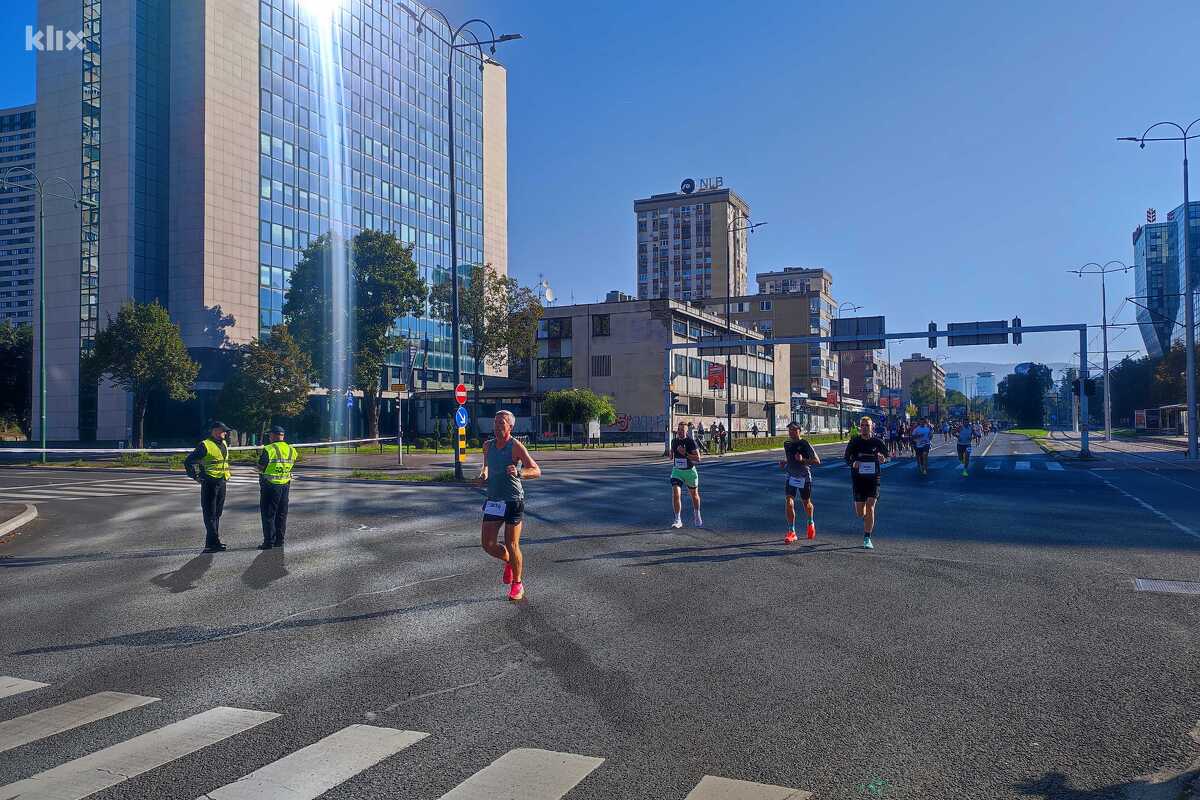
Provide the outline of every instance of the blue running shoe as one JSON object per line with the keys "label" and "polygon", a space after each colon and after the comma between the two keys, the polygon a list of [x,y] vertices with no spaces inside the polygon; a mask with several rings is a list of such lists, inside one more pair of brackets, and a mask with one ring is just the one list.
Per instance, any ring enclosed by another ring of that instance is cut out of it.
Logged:
{"label": "blue running shoe", "polygon": [[874,546],[870,537],[864,537],[863,544],[864,549],[874,549]]}

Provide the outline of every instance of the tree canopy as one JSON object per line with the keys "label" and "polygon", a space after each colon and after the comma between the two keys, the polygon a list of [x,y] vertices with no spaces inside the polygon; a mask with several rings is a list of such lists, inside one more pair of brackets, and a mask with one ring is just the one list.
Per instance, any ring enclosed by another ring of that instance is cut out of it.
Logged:
{"label": "tree canopy", "polygon": [[616,419],[616,409],[610,396],[597,394],[586,388],[573,388],[547,392],[540,409],[550,423],[570,424],[584,424],[593,419],[597,419],[603,424],[613,424]]}
{"label": "tree canopy", "polygon": [[191,399],[194,395],[192,389],[200,366],[189,356],[178,326],[171,322],[167,310],[157,303],[127,302],[115,318],[109,315],[106,327],[97,334],[92,352],[83,360],[82,371],[85,381],[94,382],[105,376],[132,395],[135,448],[143,445],[145,413],[150,394],[158,391],[175,401]]}
{"label": "tree canopy", "polygon": [[312,367],[310,358],[299,346],[283,324],[272,328],[267,339],[257,339],[236,348],[233,358],[233,367],[218,399],[219,412],[223,420],[238,430],[262,434],[277,419],[295,417],[303,413],[307,405]]}
{"label": "tree canopy", "polygon": [[1002,410],[1021,427],[1040,428],[1045,424],[1045,407],[1044,398],[1053,385],[1051,368],[1043,364],[1033,364],[1024,373],[1007,375],[999,384],[996,399],[998,406]]}
{"label": "tree canopy", "polygon": [[14,325],[6,319],[0,326],[0,422],[7,426],[16,425],[28,439],[32,431],[33,347],[33,325]]}

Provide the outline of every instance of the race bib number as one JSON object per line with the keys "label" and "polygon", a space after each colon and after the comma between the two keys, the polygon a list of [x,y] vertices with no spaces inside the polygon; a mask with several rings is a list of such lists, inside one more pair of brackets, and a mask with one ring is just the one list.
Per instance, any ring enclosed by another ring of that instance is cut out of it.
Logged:
{"label": "race bib number", "polygon": [[802,476],[788,476],[788,485],[795,488],[804,488],[807,483],[807,479]]}
{"label": "race bib number", "polygon": [[859,471],[859,475],[873,475],[877,473],[877,464],[873,462],[860,462]]}
{"label": "race bib number", "polygon": [[501,500],[489,500],[485,502],[483,509],[485,515],[498,516],[504,517],[506,513],[506,502]]}
{"label": "race bib number", "polygon": [[686,470],[691,468],[691,464],[687,458],[680,458],[676,457],[674,460],[674,465],[676,469]]}

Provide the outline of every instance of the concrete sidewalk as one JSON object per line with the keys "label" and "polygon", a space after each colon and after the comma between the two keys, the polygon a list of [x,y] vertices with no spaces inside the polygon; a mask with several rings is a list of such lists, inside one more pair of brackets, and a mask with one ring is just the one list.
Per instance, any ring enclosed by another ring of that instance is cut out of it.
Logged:
{"label": "concrete sidewalk", "polygon": [[[1142,466],[1155,465],[1176,468],[1200,470],[1200,465],[1186,460],[1186,440],[1182,437],[1158,437],[1114,438],[1110,441],[1105,440],[1102,433],[1093,433],[1089,438],[1089,447],[1095,459]],[[1077,456],[1080,445],[1080,436],[1074,432],[1053,431],[1051,437],[1034,439],[1038,444],[1052,454],[1063,459]]]}

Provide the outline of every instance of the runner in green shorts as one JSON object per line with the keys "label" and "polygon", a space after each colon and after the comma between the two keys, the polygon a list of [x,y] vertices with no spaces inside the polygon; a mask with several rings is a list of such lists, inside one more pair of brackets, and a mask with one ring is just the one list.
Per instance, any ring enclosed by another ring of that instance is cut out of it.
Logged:
{"label": "runner in green shorts", "polygon": [[702,458],[695,442],[687,436],[686,423],[680,422],[677,427],[676,435],[671,444],[671,452],[673,460],[673,467],[670,478],[674,515],[673,528],[681,528],[683,524],[681,518],[682,503],[681,501],[682,489],[686,486],[690,494],[693,508],[693,522],[696,527],[702,527],[702,520],[700,510],[700,497],[698,489],[698,474],[697,465]]}

